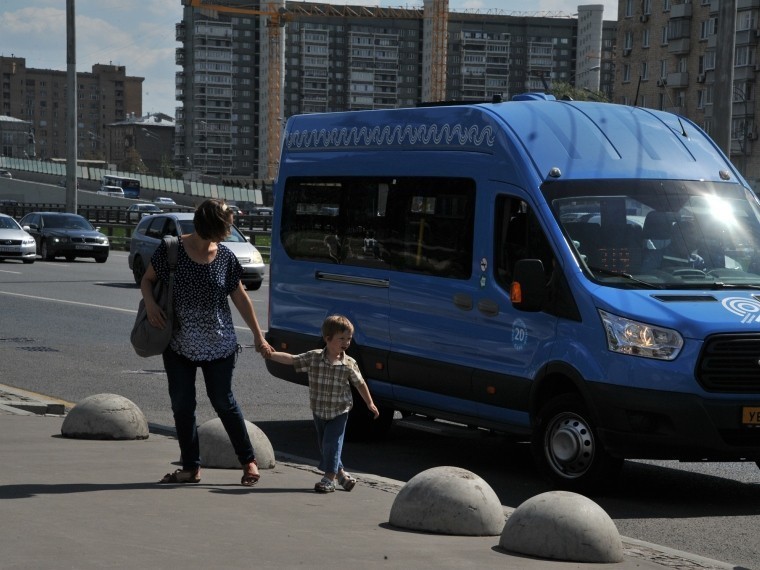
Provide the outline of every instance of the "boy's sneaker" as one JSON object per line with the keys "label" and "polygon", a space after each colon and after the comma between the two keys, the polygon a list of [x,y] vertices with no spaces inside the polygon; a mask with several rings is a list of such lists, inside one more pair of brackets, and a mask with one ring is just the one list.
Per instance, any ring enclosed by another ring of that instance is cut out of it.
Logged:
{"label": "boy's sneaker", "polygon": [[323,477],[320,482],[316,483],[314,488],[315,492],[320,493],[331,493],[335,491],[335,486],[333,481],[324,477]]}
{"label": "boy's sneaker", "polygon": [[343,474],[338,476],[338,482],[345,491],[351,491],[356,484],[357,480],[349,473],[344,471]]}

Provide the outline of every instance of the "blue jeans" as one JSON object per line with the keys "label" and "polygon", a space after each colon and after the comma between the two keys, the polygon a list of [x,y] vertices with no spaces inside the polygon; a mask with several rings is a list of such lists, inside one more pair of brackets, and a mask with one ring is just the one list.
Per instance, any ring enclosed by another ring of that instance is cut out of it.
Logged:
{"label": "blue jeans", "polygon": [[227,433],[241,465],[245,465],[254,459],[254,452],[242,412],[232,392],[231,384],[237,354],[211,361],[194,362],[168,348],[162,355],[168,379],[168,385],[177,436],[181,452],[183,469],[198,469],[201,463],[196,417],[196,393],[195,382],[197,368],[201,368],[208,397]]}
{"label": "blue jeans", "polygon": [[314,415],[314,421],[317,432],[317,436],[321,459],[319,465],[319,469],[325,473],[330,473],[337,474],[343,467],[341,456],[348,416],[347,412],[329,420],[322,419]]}

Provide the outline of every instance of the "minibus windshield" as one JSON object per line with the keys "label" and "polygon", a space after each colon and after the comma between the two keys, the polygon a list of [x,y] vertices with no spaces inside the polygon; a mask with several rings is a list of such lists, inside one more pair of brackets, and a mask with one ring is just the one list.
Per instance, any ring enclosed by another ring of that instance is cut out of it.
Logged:
{"label": "minibus windshield", "polygon": [[559,181],[546,184],[543,191],[577,260],[589,278],[605,285],[630,288],[682,289],[687,288],[760,288],[760,203],[752,191],[736,183],[718,183],[698,181],[589,180],[585,181]]}

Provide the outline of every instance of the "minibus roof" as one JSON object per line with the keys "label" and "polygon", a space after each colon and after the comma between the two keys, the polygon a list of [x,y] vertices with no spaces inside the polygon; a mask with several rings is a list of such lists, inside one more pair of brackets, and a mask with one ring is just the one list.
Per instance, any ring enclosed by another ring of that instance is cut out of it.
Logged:
{"label": "minibus roof", "polygon": [[524,96],[520,99],[507,102],[300,115],[289,118],[283,145],[285,155],[328,151],[347,152],[409,150],[429,150],[483,152],[512,157],[517,151],[532,168],[540,180],[563,179],[616,179],[621,178],[732,181],[742,180],[740,175],[708,136],[692,122],[675,114],[644,108],[597,102],[556,100],[552,97]]}

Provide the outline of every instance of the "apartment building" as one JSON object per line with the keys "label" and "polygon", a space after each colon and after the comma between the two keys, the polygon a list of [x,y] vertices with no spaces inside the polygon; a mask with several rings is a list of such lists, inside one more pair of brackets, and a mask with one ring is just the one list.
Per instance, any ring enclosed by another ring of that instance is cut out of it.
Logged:
{"label": "apartment building", "polygon": [[[176,99],[183,104],[176,109],[177,137],[174,156],[176,165],[187,170],[225,176],[264,177],[272,116],[268,107],[274,81],[279,81],[282,115],[274,118],[283,128],[286,117],[301,113],[390,108],[414,106],[423,100],[426,67],[433,44],[427,36],[434,27],[425,25],[425,11],[432,0],[425,0],[425,9],[342,6],[279,0],[274,7],[283,9],[273,14],[250,8],[250,14],[220,12],[185,6],[182,21],[176,25],[176,38],[183,46],[177,49]],[[615,73],[613,52],[616,39],[616,21],[603,21],[603,5],[580,6],[578,17],[507,12],[495,14],[449,13],[447,21],[446,99],[468,101],[506,100],[516,93],[543,89],[555,80],[575,84],[581,80],[586,88],[611,96]],[[281,69],[268,69],[268,52],[282,49]],[[282,24],[282,34],[268,34],[267,22],[277,20]],[[240,0],[239,5],[247,10],[252,4]]]}
{"label": "apartment building", "polygon": [[760,180],[760,153],[757,149],[757,99],[755,89],[755,77],[760,69],[758,51],[760,0],[736,0],[736,30],[734,36],[733,88],[719,84],[719,73],[716,69],[720,0],[620,0],[617,43],[619,60],[614,87],[614,102],[671,111],[686,116],[715,137],[720,119],[715,112],[720,98],[730,98],[730,159],[754,187]]}
{"label": "apartment building", "polygon": [[[67,71],[27,68],[25,58],[0,56],[0,114],[30,122],[34,144],[33,149],[36,157],[44,160],[66,157],[67,139],[66,117],[67,99]],[[77,73],[77,134],[78,156],[82,159],[105,159],[104,128],[106,124],[124,119],[131,113],[142,115],[142,77],[127,76],[125,67],[108,64],[94,64],[90,73]]]}

